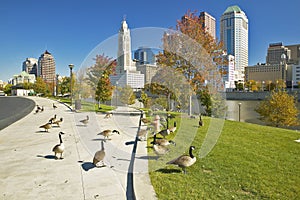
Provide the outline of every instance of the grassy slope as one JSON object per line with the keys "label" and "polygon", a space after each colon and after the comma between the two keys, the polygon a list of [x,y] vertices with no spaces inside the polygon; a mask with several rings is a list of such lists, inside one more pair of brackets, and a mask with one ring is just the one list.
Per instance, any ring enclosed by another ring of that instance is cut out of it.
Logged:
{"label": "grassy slope", "polygon": [[[179,167],[165,165],[165,161],[168,161],[172,156],[167,155],[168,158],[161,158],[162,161],[150,160],[149,165],[151,180],[159,199],[266,199],[296,199],[300,197],[300,144],[293,141],[300,138],[300,133],[294,131],[252,124],[229,121],[225,121],[221,136],[213,150],[205,157],[201,159],[197,156],[197,163],[187,169],[188,173],[185,175],[178,171]],[[197,120],[183,118],[180,131],[183,131],[185,138],[174,138],[175,142],[180,146],[185,140],[189,140],[188,130],[193,129],[197,124]],[[192,144],[197,147],[195,154],[198,154],[209,125],[209,118],[205,118],[205,127],[200,127]],[[178,145],[171,150],[179,148]]]}

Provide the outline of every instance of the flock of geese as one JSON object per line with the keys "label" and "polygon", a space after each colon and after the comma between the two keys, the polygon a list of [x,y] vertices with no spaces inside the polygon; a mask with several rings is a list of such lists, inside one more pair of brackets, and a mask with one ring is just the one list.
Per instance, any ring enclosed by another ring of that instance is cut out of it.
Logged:
{"label": "flock of geese", "polygon": [[[162,156],[170,151],[169,145],[177,146],[175,142],[171,140],[167,140],[166,137],[172,133],[176,132],[177,127],[176,120],[173,127],[168,127],[168,118],[167,120],[167,128],[159,131],[159,132],[154,133],[153,137],[153,141],[151,142],[153,150],[157,156]],[[105,167],[104,160],[105,154],[104,141],[112,139],[109,137],[113,134],[120,134],[120,132],[116,130],[111,130],[107,129],[97,134],[102,135],[105,139],[101,141],[101,150],[95,152],[93,159],[93,164],[97,167]],[[196,158],[193,154],[193,150],[195,149],[195,146],[190,146],[188,155],[182,155],[166,163],[167,164],[172,164],[182,168],[184,174],[186,174],[186,168],[192,166],[196,162]],[[55,159],[62,159],[63,159],[63,153],[65,149],[62,137],[65,133],[60,131],[58,135],[59,137],[59,143],[54,146],[52,150],[54,153]],[[62,117],[58,119],[56,114],[52,117],[51,117],[47,123],[38,127],[43,128],[45,132],[52,128],[53,124],[60,128],[60,124],[64,121]],[[140,141],[143,138],[145,141],[147,137],[148,128],[139,131],[137,136]],[[86,118],[79,121],[81,123],[86,127],[89,121],[89,117],[87,114]],[[37,105],[36,114],[44,111],[44,107]],[[145,118],[141,118],[142,122],[146,124],[152,122]],[[203,126],[204,124],[200,114],[199,121],[199,126]],[[157,138],[157,134],[159,134],[164,138]],[[58,108],[53,102],[53,109]],[[105,118],[111,117],[106,115]],[[56,155],[60,155],[60,158]]]}
{"label": "flock of geese", "polygon": [[[171,134],[175,132],[177,127],[176,125],[176,121],[174,121],[174,126],[172,127],[168,127],[168,120],[169,116],[167,116],[167,128],[153,133],[153,141],[151,142],[154,153],[158,156],[160,156],[164,155],[170,151],[169,145],[173,145],[176,146],[176,143],[172,140],[167,140],[166,137]],[[184,154],[166,163],[166,164],[170,164],[175,165],[181,168],[182,169],[184,174],[186,174],[186,168],[191,166],[196,162],[196,158],[193,154],[193,150],[195,149],[195,146],[190,146],[189,149],[189,154],[187,155]],[[147,129],[140,130],[138,134],[138,139],[141,140],[146,138],[147,132],[149,128],[147,126]],[[198,123],[199,127],[204,126],[204,123],[200,113]],[[150,120],[146,118],[144,118],[140,119],[144,124],[148,124],[152,122]],[[157,138],[158,134],[162,136],[164,138]],[[156,117],[156,119],[163,119],[165,118]]]}

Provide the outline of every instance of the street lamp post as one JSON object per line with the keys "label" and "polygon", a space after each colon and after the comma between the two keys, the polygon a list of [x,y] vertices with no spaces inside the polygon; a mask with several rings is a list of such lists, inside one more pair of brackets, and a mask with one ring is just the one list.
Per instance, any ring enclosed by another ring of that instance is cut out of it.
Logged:
{"label": "street lamp post", "polygon": [[118,104],[118,81],[116,81],[116,108]]}
{"label": "street lamp post", "polygon": [[73,74],[72,69],[73,71],[74,65],[73,64],[69,64],[70,74],[70,106],[72,109],[72,94],[73,96],[72,91],[72,80]]}
{"label": "street lamp post", "polygon": [[240,123],[241,117],[241,104],[243,103],[238,103],[238,109],[239,107],[238,112],[238,120]]}

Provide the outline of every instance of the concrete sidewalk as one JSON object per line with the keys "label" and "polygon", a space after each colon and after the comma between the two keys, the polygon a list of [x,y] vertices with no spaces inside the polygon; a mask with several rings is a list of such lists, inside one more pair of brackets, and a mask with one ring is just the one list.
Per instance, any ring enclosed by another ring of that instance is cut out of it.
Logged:
{"label": "concrete sidewalk", "polygon": [[[76,113],[72,112],[64,105],[45,98],[35,97],[30,97],[39,105],[44,107],[45,111],[35,114],[34,109],[30,114],[6,128],[0,131],[0,154],[2,158],[0,161],[0,199],[114,199],[156,199],[155,193],[149,179],[148,172],[148,164],[147,159],[134,159],[147,156],[146,142],[140,142],[136,143],[136,135],[139,128],[139,115],[126,115],[124,111],[129,108],[118,108],[111,118],[106,119],[104,114],[86,113]],[[91,162],[96,151],[101,149],[101,142],[104,136],[96,135],[105,129],[116,129],[120,131],[120,135],[112,135],[111,140],[104,142],[105,149],[106,153],[105,160],[106,167],[99,168],[95,168]],[[58,133],[61,131],[66,133],[63,137],[63,141],[65,146],[64,159],[60,160],[55,160],[52,148],[59,143]],[[47,133],[38,127],[46,122],[56,114],[58,119],[62,117],[64,120],[59,128],[54,126]],[[83,126],[79,121],[88,115],[90,119],[87,126]],[[53,101],[58,106],[57,110],[52,107]]]}

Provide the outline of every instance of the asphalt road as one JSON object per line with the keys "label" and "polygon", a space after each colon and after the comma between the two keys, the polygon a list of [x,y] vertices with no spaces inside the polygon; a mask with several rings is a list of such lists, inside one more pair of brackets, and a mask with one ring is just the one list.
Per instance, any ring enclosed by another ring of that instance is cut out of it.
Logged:
{"label": "asphalt road", "polygon": [[33,110],[35,106],[35,102],[29,99],[21,97],[0,97],[0,130],[4,129],[6,127],[22,118],[27,115]]}

